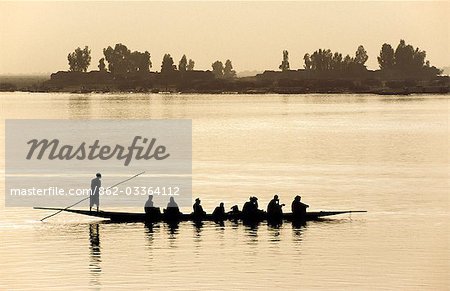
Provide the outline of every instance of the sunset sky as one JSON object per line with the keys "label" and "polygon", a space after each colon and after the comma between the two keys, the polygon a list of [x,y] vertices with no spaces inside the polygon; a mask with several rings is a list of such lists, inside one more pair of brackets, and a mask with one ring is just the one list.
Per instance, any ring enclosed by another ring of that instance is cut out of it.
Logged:
{"label": "sunset sky", "polygon": [[378,67],[376,58],[383,43],[390,43],[395,48],[401,38],[427,52],[427,57],[433,65],[440,67],[450,65],[449,34],[450,2],[377,2],[345,2],[341,1],[307,2],[149,2],[0,2],[0,74],[18,74],[45,73],[68,69],[67,54],[77,47],[88,45],[92,51],[92,61],[89,69],[97,69],[98,61],[102,56],[102,48],[121,42],[132,50],[149,51],[153,64],[152,71],[159,71],[163,54],[170,53],[177,64],[183,53],[194,60],[196,69],[209,69],[215,60],[231,59],[237,71],[251,70],[278,69],[284,48],[289,51],[291,69],[297,69],[303,66],[303,55],[319,48],[326,48],[353,56],[359,44],[363,44],[369,54],[368,67],[374,69]]}

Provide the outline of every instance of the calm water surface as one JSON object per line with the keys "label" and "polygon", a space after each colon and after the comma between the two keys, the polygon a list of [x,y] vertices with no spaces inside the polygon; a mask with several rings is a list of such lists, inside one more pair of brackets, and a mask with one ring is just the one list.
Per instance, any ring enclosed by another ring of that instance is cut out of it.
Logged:
{"label": "calm water surface", "polygon": [[450,255],[449,250],[449,96],[386,97],[365,95],[260,95],[242,96],[101,94],[97,95],[2,93],[0,97],[2,123],[1,130],[0,162],[2,171],[0,198],[4,202],[4,119],[48,118],[53,119],[130,119],[139,118],[158,119],[185,118],[193,120],[193,192],[199,196],[208,212],[222,200],[228,206],[245,201],[250,194],[257,194],[263,207],[276,192],[287,205],[297,192],[315,210],[365,209],[367,214],[342,215],[322,222],[311,222],[300,229],[286,223],[278,228],[269,227],[264,223],[252,228],[229,222],[222,226],[209,222],[202,225],[182,222],[176,229],[164,224],[111,224],[69,214],[61,214],[42,223],[37,220],[50,213],[23,208],[6,208],[0,203],[0,289],[132,289],[258,289],[358,289],[449,290]]}

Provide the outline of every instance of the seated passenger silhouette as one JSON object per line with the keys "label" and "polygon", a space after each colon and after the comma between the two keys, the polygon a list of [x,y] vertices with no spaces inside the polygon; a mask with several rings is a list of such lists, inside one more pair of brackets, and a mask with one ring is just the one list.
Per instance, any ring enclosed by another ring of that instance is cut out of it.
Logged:
{"label": "seated passenger silhouette", "polygon": [[231,211],[228,212],[228,216],[233,219],[239,219],[241,216],[241,211],[239,209],[238,205],[235,205],[231,207]]}
{"label": "seated passenger silhouette", "polygon": [[179,208],[173,197],[170,197],[169,202],[167,205],[167,208],[174,208],[179,209]]}
{"label": "seated passenger silhouette", "polygon": [[215,208],[212,214],[215,220],[216,219],[220,219],[220,220],[225,218],[226,214],[225,213],[224,203],[222,202],[220,205]]}
{"label": "seated passenger silhouette", "polygon": [[253,197],[251,197],[250,196],[249,201],[245,202],[242,209],[242,213],[244,214],[248,214],[252,211],[254,207],[253,205],[254,205],[252,201]]}
{"label": "seated passenger silhouette", "polygon": [[154,207],[153,204],[153,195],[149,195],[148,200],[146,202],[144,207],[145,213],[149,213],[147,212],[151,210],[150,209]]}
{"label": "seated passenger silhouette", "polygon": [[253,196],[251,196],[248,201],[244,204],[242,211],[242,214],[243,218],[252,219],[257,218],[259,213],[258,206],[258,201],[257,203],[258,198]]}
{"label": "seated passenger silhouette", "polygon": [[161,213],[159,207],[154,207],[153,200],[153,195],[149,195],[148,199],[145,204],[144,209],[144,210],[148,217],[154,218],[158,218]]}
{"label": "seated passenger silhouette", "polygon": [[278,195],[274,195],[274,198],[270,201],[268,205],[267,210],[268,217],[277,218],[282,217],[282,207],[285,205],[279,203],[279,199]]}
{"label": "seated passenger silhouette", "polygon": [[297,195],[292,203],[291,208],[293,215],[293,219],[300,220],[306,220],[306,209],[310,206],[301,202],[301,196]]}
{"label": "seated passenger silhouette", "polygon": [[206,215],[206,213],[203,209],[200,203],[201,203],[201,200],[198,198],[197,197],[193,206],[193,215],[198,218],[200,218]]}
{"label": "seated passenger silhouette", "polygon": [[230,208],[232,210],[228,213],[233,214],[240,214],[241,212],[239,209],[238,205],[235,205]]}
{"label": "seated passenger silhouette", "polygon": [[165,214],[167,218],[173,218],[179,215],[180,214],[179,208],[173,197],[170,197],[169,202],[167,205],[167,207],[164,211]]}
{"label": "seated passenger silhouette", "polygon": [[252,201],[253,205],[256,210],[258,210],[258,198],[255,196],[251,197],[253,198]]}

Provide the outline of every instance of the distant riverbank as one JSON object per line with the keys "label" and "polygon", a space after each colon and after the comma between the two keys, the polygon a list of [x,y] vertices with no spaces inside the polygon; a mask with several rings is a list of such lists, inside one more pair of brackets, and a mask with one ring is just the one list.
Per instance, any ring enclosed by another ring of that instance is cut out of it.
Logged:
{"label": "distant riverbank", "polygon": [[427,94],[446,94],[450,92],[450,78],[446,76],[439,76],[432,78],[401,78],[397,76],[384,76],[375,71],[357,76],[315,75],[301,70],[284,72],[268,71],[254,76],[230,79],[216,79],[210,71],[190,71],[183,74],[173,74],[169,76],[165,76],[160,73],[152,72],[144,74],[136,74],[118,78],[107,72],[94,71],[88,72],[65,72],[61,71],[53,74],[49,77],[43,75],[37,76],[6,76],[0,77],[0,91],[7,92],[21,91],[26,92],[57,92],[80,93],[108,93],[115,92],[138,93],[176,93],[209,94],[344,94],[369,94],[392,95]]}

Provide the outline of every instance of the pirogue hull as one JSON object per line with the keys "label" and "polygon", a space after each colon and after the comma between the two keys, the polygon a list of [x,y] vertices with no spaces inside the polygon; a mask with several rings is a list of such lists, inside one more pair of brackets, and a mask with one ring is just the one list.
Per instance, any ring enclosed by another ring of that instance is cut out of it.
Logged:
{"label": "pirogue hull", "polygon": [[[109,219],[113,222],[151,222],[164,221],[168,222],[185,221],[213,221],[236,220],[254,220],[258,221],[269,220],[278,220],[297,221],[301,220],[292,215],[292,213],[286,213],[279,217],[268,217],[266,213],[262,213],[256,218],[251,219],[237,215],[226,215],[223,217],[217,217],[210,214],[200,217],[191,214],[167,215],[163,214],[156,216],[150,216],[144,213],[117,212],[103,211],[97,212],[95,211],[72,209],[42,207],[34,207],[34,209],[47,210],[62,211],[95,217]],[[306,221],[317,220],[323,217],[349,213],[366,212],[366,211],[348,211],[330,211],[308,212],[307,211],[305,219]]]}

